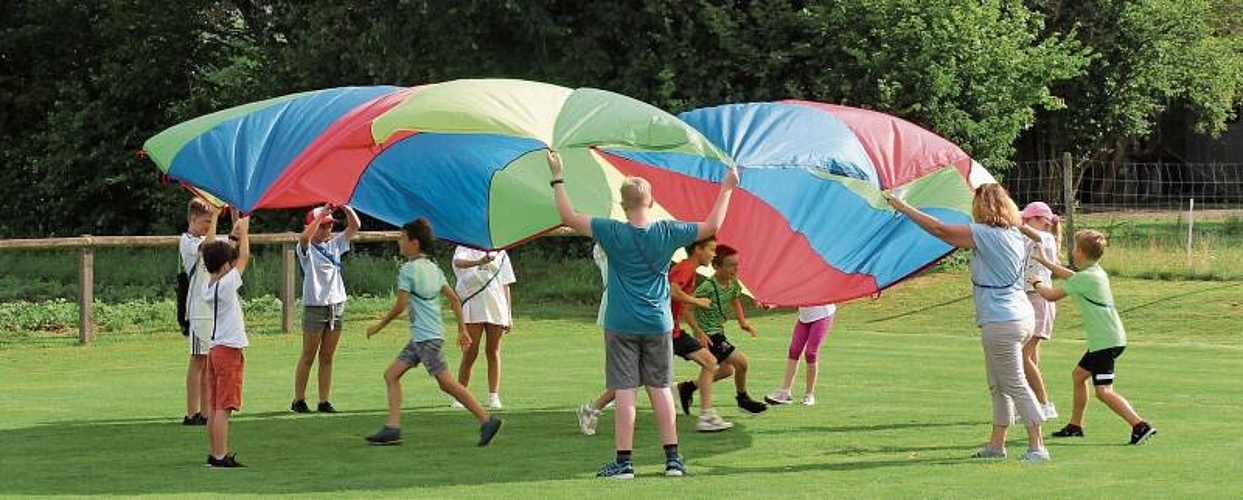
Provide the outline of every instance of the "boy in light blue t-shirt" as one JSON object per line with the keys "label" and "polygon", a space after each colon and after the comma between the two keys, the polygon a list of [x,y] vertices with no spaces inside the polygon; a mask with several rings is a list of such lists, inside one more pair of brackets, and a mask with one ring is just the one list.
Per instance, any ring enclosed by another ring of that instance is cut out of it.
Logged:
{"label": "boy in light blue t-shirt", "polygon": [[466,349],[471,341],[462,318],[461,300],[447,282],[442,270],[427,258],[425,252],[433,245],[434,237],[430,223],[422,217],[404,225],[398,244],[402,254],[408,259],[402,266],[399,274],[397,301],[381,320],[366,331],[369,339],[404,311],[410,318],[411,340],[385,372],[389,411],[386,423],[380,431],[366,438],[368,442],[377,445],[392,445],[401,443],[400,425],[402,393],[400,378],[411,368],[423,364],[430,375],[436,379],[441,390],[460,401],[480,421],[480,438],[477,446],[487,446],[501,428],[502,420],[488,414],[466,388],[459,384],[449,371],[441,353],[444,336],[444,327],[440,312],[439,297],[441,293],[448,299],[457,319],[459,347]]}

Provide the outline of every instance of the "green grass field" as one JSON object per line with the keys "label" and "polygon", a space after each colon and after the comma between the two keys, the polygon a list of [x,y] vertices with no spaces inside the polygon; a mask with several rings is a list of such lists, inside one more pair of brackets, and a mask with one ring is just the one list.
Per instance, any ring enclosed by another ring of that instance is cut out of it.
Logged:
{"label": "green grass field", "polygon": [[[823,349],[818,407],[782,406],[756,417],[742,416],[723,396],[717,406],[738,427],[718,435],[695,434],[691,418],[678,419],[690,476],[678,479],[658,477],[660,450],[649,414],[641,410],[635,455],[640,478],[620,484],[591,477],[612,452],[611,417],[605,416],[596,437],[579,435],[572,409],[598,392],[602,383],[602,347],[590,307],[524,306],[505,349],[504,429],[491,448],[475,448],[476,424],[466,413],[452,410],[425,372],[413,370],[406,377],[405,445],[385,448],[368,447],[361,439],[383,422],[384,388],[379,375],[407,339],[403,321],[368,342],[361,333],[389,298],[353,301],[338,358],[333,402],[343,413],[327,416],[287,413],[300,338],[276,333],[276,313],[259,310],[247,318],[253,334],[247,356],[245,407],[234,419],[232,442],[247,470],[214,470],[203,467],[206,445],[204,429],[180,426],[186,353],[181,335],[154,323],[128,333],[107,333],[91,346],[76,346],[65,334],[29,333],[0,346],[0,495],[154,495],[158,496],[279,495],[487,498],[813,497],[1236,498],[1243,496],[1243,438],[1238,421],[1243,392],[1242,282],[1115,280],[1115,290],[1132,343],[1120,363],[1118,387],[1161,432],[1142,448],[1125,445],[1129,429],[1098,402],[1090,402],[1085,439],[1048,442],[1054,462],[1031,467],[1013,459],[986,463],[965,458],[986,439],[991,412],[965,275],[947,273],[915,278],[875,300],[844,305],[837,325]],[[751,392],[758,397],[778,383],[793,314],[782,312],[755,317],[761,338],[733,337],[752,361]],[[1043,360],[1051,394],[1066,419],[1070,410],[1068,373],[1084,347],[1076,307],[1067,303]],[[1012,433],[1012,457],[1023,450],[1022,433]],[[695,374],[690,363],[676,363],[679,379]],[[475,394],[482,394],[483,364],[476,367]],[[729,395],[730,381],[721,382],[717,393]]]}

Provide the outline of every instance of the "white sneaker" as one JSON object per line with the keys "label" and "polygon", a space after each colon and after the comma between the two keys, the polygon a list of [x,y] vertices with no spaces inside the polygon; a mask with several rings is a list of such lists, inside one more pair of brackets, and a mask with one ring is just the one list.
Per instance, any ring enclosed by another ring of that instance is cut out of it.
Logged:
{"label": "white sneaker", "polygon": [[450,407],[456,409],[461,409],[465,408],[465,406],[454,398],[451,398],[451,400]]}
{"label": "white sneaker", "polygon": [[808,406],[814,406],[816,403],[816,397],[812,394],[808,394],[802,399],[802,404]]}
{"label": "white sneaker", "polygon": [[793,403],[794,401],[791,395],[788,391],[778,390],[769,394],[764,398],[765,402],[771,405],[784,405]]}
{"label": "white sneaker", "polygon": [[592,408],[589,404],[584,404],[579,407],[577,414],[580,431],[585,435],[590,436],[595,434],[599,415],[601,412]]}
{"label": "white sneaker", "polygon": [[702,432],[720,432],[732,428],[734,424],[723,419],[713,411],[703,411],[697,420],[696,427],[697,431]]}
{"label": "white sneaker", "polygon": [[1037,449],[1030,449],[1020,457],[1020,461],[1025,462],[1046,462],[1051,460],[1051,457],[1047,449],[1043,448]]}
{"label": "white sneaker", "polygon": [[1049,421],[1058,418],[1058,413],[1053,403],[1051,403],[1042,406],[1042,411],[1046,421]]}
{"label": "white sneaker", "polygon": [[504,409],[500,399],[498,394],[492,393],[489,397],[489,401],[488,403],[489,409],[495,410]]}

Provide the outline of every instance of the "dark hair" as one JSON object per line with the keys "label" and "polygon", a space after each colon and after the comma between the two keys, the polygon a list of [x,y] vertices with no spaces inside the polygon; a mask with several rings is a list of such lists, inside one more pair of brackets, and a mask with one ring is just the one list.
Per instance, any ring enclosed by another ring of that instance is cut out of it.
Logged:
{"label": "dark hair", "polygon": [[221,269],[225,264],[233,261],[239,257],[237,251],[230,243],[223,241],[211,241],[203,244],[200,250],[207,271],[211,273],[215,273]]}
{"label": "dark hair", "polygon": [[706,246],[710,242],[716,241],[714,236],[710,236],[704,239],[696,241],[690,245],[684,248],[688,256],[694,253],[696,249]]}
{"label": "dark hair", "polygon": [[715,267],[719,267],[726,258],[739,254],[737,250],[727,245],[718,245],[716,249],[716,253],[712,261],[712,265]]}
{"label": "dark hair", "polygon": [[405,224],[402,229],[406,237],[410,240],[419,242],[421,252],[430,252],[435,238],[431,224],[426,218],[419,218]]}

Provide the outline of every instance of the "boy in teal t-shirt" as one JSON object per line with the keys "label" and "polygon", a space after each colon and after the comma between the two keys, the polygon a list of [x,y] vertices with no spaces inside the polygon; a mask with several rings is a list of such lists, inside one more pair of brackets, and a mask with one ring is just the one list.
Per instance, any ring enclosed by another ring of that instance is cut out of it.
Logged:
{"label": "boy in teal t-shirt", "polygon": [[711,304],[705,308],[697,308],[685,317],[697,338],[707,337],[711,343],[705,347],[716,358],[719,367],[714,380],[720,380],[734,374],[737,393],[736,400],[737,406],[746,413],[757,414],[767,411],[767,405],[751,398],[746,391],[748,360],[729,340],[725,334],[724,325],[730,318],[725,311],[730,310],[736,318],[741,329],[756,337],[758,333],[746,320],[741,301],[742,289],[738,279],[739,257],[736,250],[726,245],[718,245],[712,263],[715,272],[711,278],[703,280],[695,289],[694,298],[708,298]]}
{"label": "boy in teal t-shirt", "polygon": [[1126,346],[1125,331],[1114,303],[1108,277],[1098,263],[1107,245],[1104,235],[1094,230],[1084,230],[1076,233],[1072,261],[1080,271],[1076,272],[1050,261],[1038,252],[1032,256],[1051,271],[1054,277],[1067,279],[1063,287],[1052,287],[1033,276],[1030,281],[1037,293],[1047,300],[1056,301],[1069,296],[1074,297],[1082,312],[1088,346],[1087,350],[1073,372],[1074,405],[1071,420],[1064,428],[1053,433],[1053,437],[1084,437],[1082,424],[1087,401],[1087,380],[1091,376],[1097,397],[1132,427],[1130,444],[1141,444],[1156,433],[1155,429],[1140,417],[1127,400],[1113,389],[1115,360],[1120,357]]}
{"label": "boy in teal t-shirt", "polygon": [[447,281],[441,269],[426,257],[425,252],[431,248],[434,238],[430,223],[425,219],[417,219],[403,226],[398,244],[402,254],[408,259],[401,267],[398,280],[398,291],[396,303],[379,322],[367,329],[367,339],[377,333],[404,311],[409,316],[411,339],[385,372],[389,412],[385,425],[379,432],[366,438],[371,444],[380,445],[400,444],[402,438],[400,429],[402,391],[400,378],[410,369],[422,363],[444,392],[463,404],[480,421],[480,436],[478,447],[489,444],[501,427],[502,420],[488,414],[466,388],[461,385],[449,371],[441,353],[444,336],[444,326],[441,316],[439,299],[441,294],[448,298],[457,319],[459,347],[466,349],[471,342],[462,319],[461,301]]}

